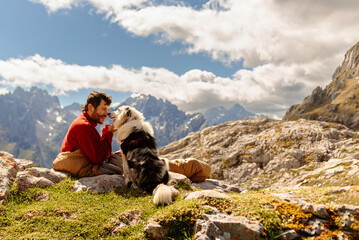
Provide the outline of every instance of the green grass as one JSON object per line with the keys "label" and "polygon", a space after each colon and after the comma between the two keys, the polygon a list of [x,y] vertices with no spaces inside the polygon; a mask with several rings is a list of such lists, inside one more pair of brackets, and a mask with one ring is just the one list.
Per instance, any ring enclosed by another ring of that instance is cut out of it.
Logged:
{"label": "green grass", "polygon": [[359,186],[353,186],[345,188],[341,187],[332,186],[328,187],[327,185],[323,187],[310,187],[300,188],[293,192],[292,193],[296,196],[306,200],[314,204],[340,205],[348,204],[353,205],[359,206]]}
{"label": "green grass", "polygon": [[[72,191],[74,180],[67,178],[62,182],[51,188],[43,189],[36,188],[23,192],[19,192],[15,186],[12,188],[10,196],[2,207],[0,217],[0,238],[5,239],[27,239],[31,238],[42,239],[52,238],[59,239],[96,239],[108,237],[105,228],[110,221],[126,211],[136,209],[142,212],[144,220],[153,214],[158,209],[153,205],[151,196],[125,189],[121,191],[97,195],[83,192],[77,193]],[[142,230],[147,222],[142,221],[135,227],[120,233],[124,239],[140,239],[144,237],[141,228]],[[47,193],[51,195],[48,201],[39,202],[35,200],[35,196],[40,193]]]}
{"label": "green grass", "polygon": [[[15,183],[6,202],[0,206],[0,239],[149,239],[143,231],[149,219],[153,219],[168,229],[170,235],[169,239],[193,239],[195,221],[205,213],[213,212],[208,206],[215,206],[219,211],[229,214],[244,216],[251,220],[262,222],[265,230],[263,234],[269,239],[274,239],[279,230],[291,228],[296,230],[309,227],[305,224],[311,215],[305,213],[296,205],[282,201],[272,196],[270,191],[250,191],[242,194],[230,193],[231,199],[214,199],[210,198],[195,200],[183,200],[183,196],[190,191],[197,190],[185,185],[179,185],[180,194],[172,205],[156,207],[152,202],[152,196],[131,189],[123,188],[108,193],[96,195],[84,192],[76,193],[72,190],[75,179],[68,178],[53,187],[44,189],[35,188],[22,192],[18,191]],[[310,190],[297,191],[296,196],[310,196],[314,202],[325,203],[333,202],[337,194],[328,193],[328,188],[314,188]],[[141,214],[140,219],[136,225],[123,228],[113,236],[110,231],[123,220],[125,212],[136,212]],[[354,199],[359,188],[352,188],[347,194],[348,198]],[[50,198],[46,201],[37,201],[36,197],[41,194],[49,194]],[[326,234],[335,234],[341,230],[333,225],[333,231]],[[359,223],[353,227],[359,227]]]}

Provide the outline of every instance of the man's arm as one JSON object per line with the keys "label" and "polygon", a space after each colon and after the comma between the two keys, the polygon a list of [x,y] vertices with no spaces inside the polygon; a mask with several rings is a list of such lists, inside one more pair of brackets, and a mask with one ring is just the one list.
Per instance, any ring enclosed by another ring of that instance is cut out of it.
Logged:
{"label": "man's arm", "polygon": [[106,160],[110,156],[112,149],[112,145],[113,132],[109,130],[110,128],[104,129],[102,136],[99,135],[96,129],[92,127],[87,125],[82,125],[84,126],[79,126],[78,132],[76,133],[76,137],[77,145],[79,146],[80,150],[88,161],[95,164],[100,164]]}

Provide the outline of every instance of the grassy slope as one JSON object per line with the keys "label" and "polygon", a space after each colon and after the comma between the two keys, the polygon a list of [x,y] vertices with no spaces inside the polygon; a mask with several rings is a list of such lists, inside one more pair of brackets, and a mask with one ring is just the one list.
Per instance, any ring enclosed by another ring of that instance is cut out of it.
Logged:
{"label": "grassy slope", "polygon": [[[113,192],[97,195],[82,192],[76,194],[72,189],[75,179],[68,178],[51,188],[43,189],[36,188],[23,192],[19,192],[14,184],[9,197],[4,205],[0,206],[0,239],[125,239],[146,239],[143,229],[150,218],[154,218],[164,226],[168,226],[173,239],[191,239],[193,234],[191,230],[196,220],[205,212],[211,211],[203,205],[216,206],[220,211],[245,216],[252,220],[257,220],[264,224],[266,236],[272,239],[280,229],[290,228],[297,230],[308,227],[303,220],[310,218],[311,214],[304,214],[300,208],[292,204],[284,202],[272,196],[266,191],[252,191],[242,194],[230,194],[232,199],[218,200],[209,199],[199,200],[182,200],[183,195],[188,191],[188,186],[180,188],[181,194],[172,205],[157,208],[152,202],[152,196],[142,194],[136,191],[123,188]],[[359,188],[354,188],[346,193],[341,193],[341,197],[337,197],[337,193],[326,194],[331,188],[311,188],[296,192],[295,194],[317,203],[337,204],[349,203],[359,205],[359,199],[355,196]],[[112,236],[109,232],[123,217],[125,212],[134,211],[142,212],[141,219],[137,225],[127,227],[119,231],[117,236]],[[332,231],[316,239],[324,239],[341,230],[334,223],[339,220],[333,218]],[[36,201],[36,196],[45,193],[51,194],[48,201]]]}

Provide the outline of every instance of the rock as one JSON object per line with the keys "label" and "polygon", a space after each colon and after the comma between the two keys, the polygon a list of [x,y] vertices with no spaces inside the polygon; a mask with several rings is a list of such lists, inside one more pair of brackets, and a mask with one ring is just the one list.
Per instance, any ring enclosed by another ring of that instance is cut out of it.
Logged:
{"label": "rock", "polygon": [[292,230],[288,230],[275,237],[275,239],[284,240],[294,240],[299,238],[300,236],[295,230],[291,229]]}
{"label": "rock", "polygon": [[149,219],[147,223],[147,225],[144,230],[145,233],[149,235],[152,239],[159,240],[163,240],[168,239],[168,229],[163,227],[152,219]]}
{"label": "rock", "polygon": [[195,231],[196,233],[194,239],[199,240],[222,239],[244,239],[248,240],[263,239],[261,235],[263,233],[264,229],[262,224],[258,222],[253,221],[249,221],[246,217],[240,216],[235,216],[223,214],[217,214],[213,215],[207,214],[203,214],[203,218],[196,221]]}
{"label": "rock", "polygon": [[356,221],[353,215],[348,212],[345,212],[342,218],[342,222],[341,220],[340,224],[343,229],[349,230],[352,224],[356,222]]}
{"label": "rock", "polygon": [[304,165],[304,162],[302,160],[294,158],[290,156],[288,158],[288,156],[282,159],[277,159],[270,162],[265,168],[265,172],[278,171],[279,171],[282,169],[295,169],[299,168]]}
{"label": "rock", "polygon": [[20,159],[16,158],[13,160],[15,160],[15,164],[18,166],[20,172],[21,171],[22,171],[28,168],[36,167],[36,165],[33,161],[24,159]]}
{"label": "rock", "polygon": [[241,192],[241,191],[240,187],[235,186],[228,183],[227,182],[214,179],[207,179],[203,182],[195,183],[192,184],[196,187],[202,189],[208,190],[212,189],[216,189],[227,192]]}
{"label": "rock", "polygon": [[125,180],[123,176],[119,175],[98,175],[100,176],[89,177],[85,177],[77,180],[74,185],[73,190],[76,192],[85,191],[97,194],[108,192],[113,190],[117,188],[124,187],[125,185]]}
{"label": "rock", "polygon": [[324,195],[339,194],[344,193],[350,190],[350,187],[344,187],[336,189],[326,192]]}
{"label": "rock", "polygon": [[348,236],[343,232],[339,232],[337,236],[338,240],[350,240],[353,238]]}
{"label": "rock", "polygon": [[50,196],[50,194],[48,193],[40,193],[36,195],[35,198],[36,201],[40,201],[40,202],[49,200]]}
{"label": "rock", "polygon": [[359,215],[359,206],[349,205],[350,204],[346,204],[342,205],[336,205],[331,208],[340,215],[342,216],[347,212],[348,212],[353,215]]}
{"label": "rock", "polygon": [[175,184],[181,182],[188,183],[186,184],[191,185],[191,183],[192,183],[190,179],[188,179],[185,175],[173,172],[169,172],[170,179],[171,183]]}
{"label": "rock", "polygon": [[42,177],[37,177],[30,175],[28,175],[22,172],[19,172],[17,176],[18,189],[21,191],[23,191],[29,188],[38,187],[43,188],[50,187],[54,185],[54,182],[53,182],[46,178]]}
{"label": "rock", "polygon": [[125,227],[137,225],[138,221],[139,221],[142,214],[141,212],[137,211],[128,211],[130,212],[125,212],[123,215],[115,225],[110,231],[110,234],[111,232],[112,236],[116,236],[119,230],[120,230]]}
{"label": "rock", "polygon": [[320,218],[325,219],[329,217],[329,215],[324,204],[321,204],[317,205],[313,205],[313,211],[312,213],[316,216]]}
{"label": "rock", "polygon": [[202,199],[207,197],[212,198],[231,198],[226,194],[222,193],[216,190],[202,190],[204,191],[200,191],[192,192],[184,196],[185,201],[186,200],[191,199]]}
{"label": "rock", "polygon": [[301,230],[304,234],[312,236],[318,236],[327,229],[324,224],[326,223],[318,219],[314,219],[314,220],[309,221],[309,225],[311,225],[311,229],[305,229]]}
{"label": "rock", "polygon": [[11,186],[15,178],[18,171],[18,166],[16,165],[15,158],[12,154],[6,152],[0,151],[0,201],[4,199],[8,196],[10,189]]}
{"label": "rock", "polygon": [[18,189],[21,191],[34,187],[41,187],[41,188],[53,186],[55,184],[61,181],[65,178],[67,177],[67,175],[63,173],[50,169],[34,167],[17,173],[17,181]]}

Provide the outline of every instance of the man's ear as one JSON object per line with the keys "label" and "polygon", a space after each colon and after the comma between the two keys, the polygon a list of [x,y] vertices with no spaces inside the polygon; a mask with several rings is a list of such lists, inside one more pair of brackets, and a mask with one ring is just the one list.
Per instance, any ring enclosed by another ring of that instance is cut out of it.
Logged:
{"label": "man's ear", "polygon": [[94,112],[95,108],[91,103],[88,105],[88,112],[92,112],[90,113]]}

